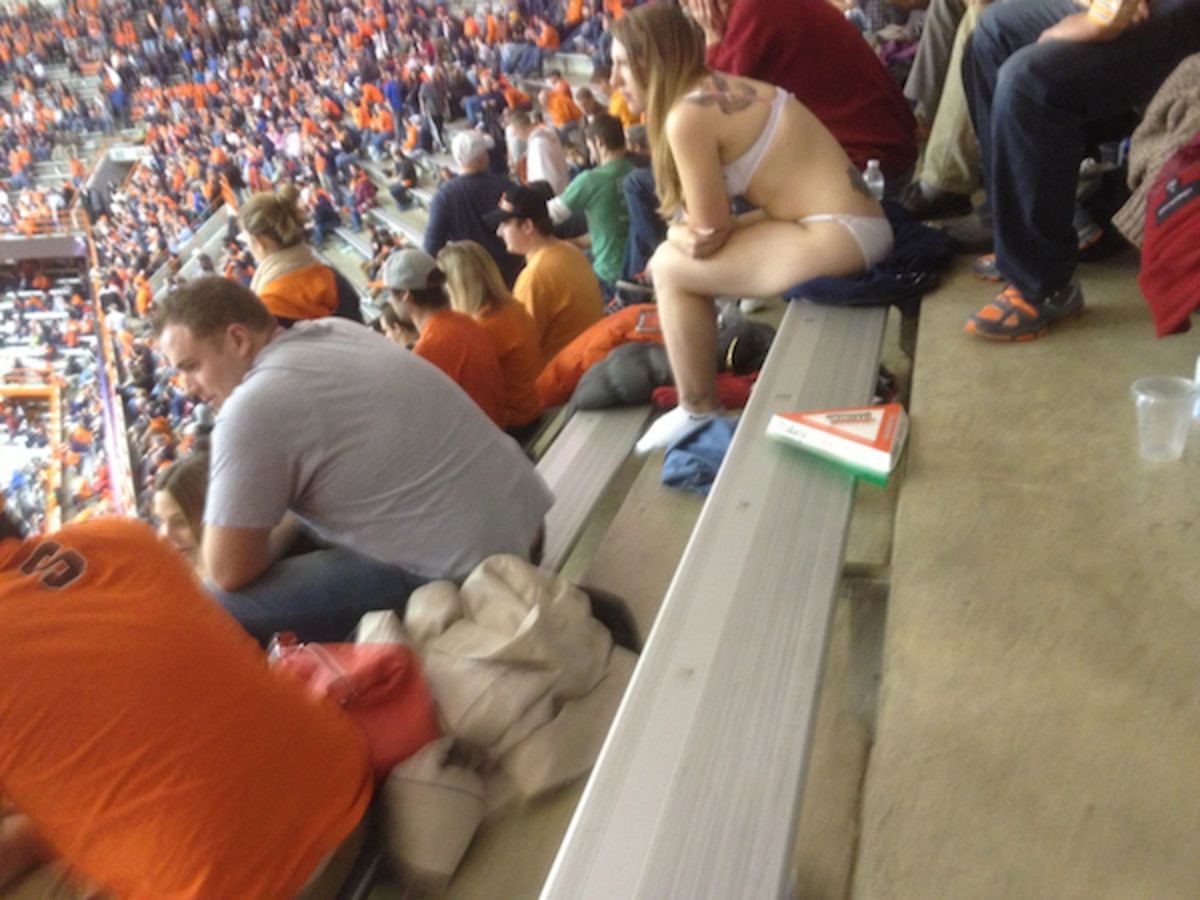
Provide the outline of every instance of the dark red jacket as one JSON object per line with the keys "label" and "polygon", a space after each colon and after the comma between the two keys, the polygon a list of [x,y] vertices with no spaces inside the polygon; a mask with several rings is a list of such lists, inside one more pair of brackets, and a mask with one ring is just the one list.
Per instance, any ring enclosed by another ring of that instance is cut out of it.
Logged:
{"label": "dark red jacket", "polygon": [[914,167],[918,152],[915,137],[915,120],[903,92],[860,33],[826,0],[733,0],[723,42],[708,48],[707,61],[710,68],[782,86],[813,112],[834,135],[860,171],[871,158],[879,159],[885,176],[901,175]]}

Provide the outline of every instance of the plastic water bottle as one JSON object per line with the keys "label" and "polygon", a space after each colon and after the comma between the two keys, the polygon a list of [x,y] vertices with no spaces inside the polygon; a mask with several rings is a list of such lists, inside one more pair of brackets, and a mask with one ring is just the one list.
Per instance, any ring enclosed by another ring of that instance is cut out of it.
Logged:
{"label": "plastic water bottle", "polygon": [[876,159],[870,159],[863,174],[864,180],[868,189],[877,201],[881,201],[883,199],[885,187],[885,179],[880,166],[880,161]]}
{"label": "plastic water bottle", "polygon": [[[1200,357],[1198,357],[1196,365],[1195,375],[1195,379],[1198,393],[1200,393]],[[1200,419],[1200,397],[1198,397],[1194,408],[1193,415],[1193,419]]]}

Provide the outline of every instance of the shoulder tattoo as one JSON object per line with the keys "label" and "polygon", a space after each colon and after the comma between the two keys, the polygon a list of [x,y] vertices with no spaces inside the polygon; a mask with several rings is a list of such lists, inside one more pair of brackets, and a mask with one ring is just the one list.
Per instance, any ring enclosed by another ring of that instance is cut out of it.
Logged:
{"label": "shoulder tattoo", "polygon": [[724,114],[730,114],[744,110],[758,99],[754,89],[747,84],[733,85],[726,77],[719,73],[712,73],[711,78],[712,88],[704,88],[685,97],[686,101],[701,106],[717,105]]}

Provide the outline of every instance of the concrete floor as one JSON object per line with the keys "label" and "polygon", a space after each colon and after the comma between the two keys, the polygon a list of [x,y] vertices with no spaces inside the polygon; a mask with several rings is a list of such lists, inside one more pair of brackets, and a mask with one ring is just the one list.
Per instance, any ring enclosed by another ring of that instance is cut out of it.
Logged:
{"label": "concrete floor", "polygon": [[994,293],[961,272],[925,302],[917,353],[906,476],[898,513],[878,729],[866,784],[853,896],[860,900],[956,898],[1188,898],[1200,896],[1200,570],[1196,539],[1200,444],[1195,435],[1182,463],[1148,464],[1139,460],[1130,383],[1147,373],[1191,375],[1200,345],[1196,332],[1158,341],[1135,281],[1137,256],[1131,254],[1079,270],[1089,308],[1082,317],[1027,345],[997,345],[962,335],[962,322]]}
{"label": "concrete floor", "polygon": [[[1196,551],[1194,498],[1200,485],[1200,441],[1195,434],[1182,463],[1153,465],[1139,461],[1129,384],[1141,374],[1191,373],[1200,345],[1194,334],[1157,341],[1136,285],[1136,256],[1081,269],[1089,309],[1082,318],[1029,345],[995,345],[962,334],[962,323],[995,292],[965,274],[966,259],[924,306],[912,389],[912,430],[890,548],[895,494],[861,489],[851,555],[875,564],[892,556],[891,593],[870,582],[853,582],[835,620],[797,851],[797,897],[812,900],[928,898],[1188,898],[1200,896],[1200,650],[1200,555]],[[569,565],[573,575],[625,595],[644,624],[654,613],[698,510],[698,501],[657,486],[654,463],[625,472],[627,496]],[[536,897],[578,796],[577,786],[536,804],[508,810],[481,832],[446,897],[516,900]],[[404,896],[381,888],[375,900]],[[882,691],[875,714],[882,646]]]}

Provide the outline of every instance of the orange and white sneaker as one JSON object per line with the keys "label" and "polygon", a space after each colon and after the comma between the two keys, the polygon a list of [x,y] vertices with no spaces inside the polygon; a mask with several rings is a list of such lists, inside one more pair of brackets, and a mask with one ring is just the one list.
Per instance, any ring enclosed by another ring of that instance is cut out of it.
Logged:
{"label": "orange and white sneaker", "polygon": [[1010,285],[990,303],[968,320],[965,331],[993,340],[1014,341],[1032,340],[1045,334],[1050,325],[1076,317],[1082,312],[1084,305],[1082,292],[1077,281],[1072,279],[1067,285],[1035,301],[1028,300],[1017,287]]}

